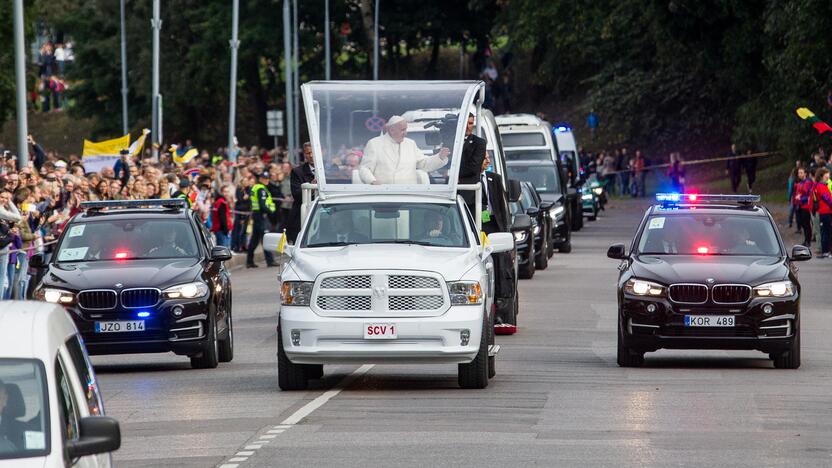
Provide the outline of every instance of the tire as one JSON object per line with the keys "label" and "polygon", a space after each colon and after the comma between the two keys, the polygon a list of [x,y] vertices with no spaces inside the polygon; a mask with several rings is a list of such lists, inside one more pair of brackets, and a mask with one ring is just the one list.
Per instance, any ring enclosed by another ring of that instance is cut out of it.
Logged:
{"label": "tire", "polygon": [[583,226],[583,216],[582,209],[578,203],[573,203],[572,208],[573,206],[573,215],[571,220],[572,224],[572,231],[579,231]]}
{"label": "tire", "polygon": [[324,374],[323,369],[323,365],[305,365],[307,375],[308,379],[318,379],[322,378]]}
{"label": "tire", "polygon": [[570,239],[559,246],[558,251],[561,253],[571,253],[572,249],[571,243],[571,239]]}
{"label": "tire", "polygon": [[200,354],[190,358],[192,368],[197,369],[212,369],[218,367],[219,341],[217,335],[217,328],[216,317],[212,316],[209,319],[209,324],[206,342],[203,350]]}
{"label": "tire", "polygon": [[794,339],[788,351],[775,355],[773,359],[774,367],[780,369],[798,369],[801,364],[801,356],[800,333],[799,322],[796,330]]}
{"label": "tire", "polygon": [[487,328],[489,320],[485,319],[483,323],[478,353],[472,362],[465,364],[458,364],[458,383],[461,388],[466,389],[482,389],[487,387],[488,383],[489,364],[488,353],[488,335]]}
{"label": "tire", "polygon": [[641,367],[644,363],[644,353],[637,352],[625,346],[624,346],[621,333],[619,330],[617,345],[617,362],[620,367]]}
{"label": "tire", "polygon": [[234,355],[233,328],[233,321],[230,309],[228,313],[226,337],[219,342],[218,355],[218,360],[223,363],[232,362]]}
{"label": "tire", "polygon": [[549,241],[547,250],[546,254],[547,258],[549,258],[553,257],[555,250],[554,242],[552,242],[552,232],[550,229],[549,234]]}
{"label": "tire", "polygon": [[[494,345],[496,341],[495,342],[494,319],[492,315],[489,319],[487,326],[489,340],[488,338],[488,345]],[[488,378],[491,379],[496,376],[496,356],[488,356]]]}
{"label": "tire", "polygon": [[308,386],[309,379],[306,366],[292,363],[285,354],[282,338],[282,331],[278,329],[278,349],[277,353],[278,361],[278,384],[280,389],[284,391],[288,391],[305,390]]}
{"label": "tire", "polygon": [[527,263],[520,268],[519,275],[521,279],[533,279],[535,272],[535,260],[536,254],[534,246],[534,241],[532,238],[530,241],[529,254]]}
{"label": "tire", "polygon": [[549,258],[547,254],[550,248],[549,245],[551,242],[548,237],[548,234],[544,234],[544,242],[542,246],[542,251],[538,252],[535,258],[535,268],[539,270],[544,270],[548,268],[548,263]]}

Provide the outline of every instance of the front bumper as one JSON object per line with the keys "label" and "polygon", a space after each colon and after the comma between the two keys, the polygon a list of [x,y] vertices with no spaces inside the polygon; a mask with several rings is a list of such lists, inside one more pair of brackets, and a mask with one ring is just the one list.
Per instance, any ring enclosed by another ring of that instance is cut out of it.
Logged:
{"label": "front bumper", "polygon": [[[75,305],[66,307],[83,338],[90,355],[174,352],[181,355],[193,355],[203,351],[206,341],[210,314],[213,313],[210,296],[200,299],[188,299],[164,300],[152,308],[134,309],[117,308],[104,311],[89,311]],[[105,333],[97,333],[95,323],[107,321],[126,321],[129,320],[144,320],[146,330],[137,332]],[[173,312],[178,306],[182,312],[177,318]],[[139,317],[138,312],[149,312],[149,317]]]}
{"label": "front bumper", "polygon": [[525,240],[521,243],[516,243],[517,257],[517,262],[519,266],[525,265],[529,262],[530,244],[530,240],[528,235]]}
{"label": "front bumper", "polygon": [[[753,298],[748,304],[719,306],[711,304],[697,305],[674,304],[664,298],[635,298],[622,294],[619,311],[619,323],[625,345],[638,351],[647,352],[663,349],[708,349],[757,350],[768,353],[778,353],[788,350],[794,339],[799,323],[799,297],[787,298]],[[685,327],[685,315],[730,315],[735,317],[735,327]],[[772,313],[765,314],[762,307],[771,303]],[[647,312],[648,304],[654,304],[657,310],[653,313]]]}
{"label": "front bumper", "polygon": [[566,222],[566,216],[562,216],[552,221],[552,241],[554,245],[559,245],[564,243],[569,240],[569,227]]}
{"label": "front bumper", "polygon": [[[319,316],[307,307],[283,306],[281,309],[278,330],[281,334],[285,352],[290,361],[297,364],[380,363],[416,364],[421,363],[469,363],[475,358],[479,349],[483,323],[483,306],[452,306],[445,314],[435,317],[370,317],[352,318]],[[386,340],[364,340],[364,324],[391,323],[396,325],[398,338]],[[461,345],[461,331],[468,329],[470,338],[467,345]],[[292,331],[299,331],[301,340],[296,346],[292,341]]]}

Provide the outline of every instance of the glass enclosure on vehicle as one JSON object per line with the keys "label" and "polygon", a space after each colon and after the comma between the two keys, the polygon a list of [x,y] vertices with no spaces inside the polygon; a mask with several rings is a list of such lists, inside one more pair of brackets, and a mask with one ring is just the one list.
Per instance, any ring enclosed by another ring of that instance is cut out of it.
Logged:
{"label": "glass enclosure on vehicle", "polygon": [[413,244],[442,247],[468,247],[468,242],[464,225],[458,207],[454,204],[381,202],[374,203],[338,204],[318,205],[312,214],[302,242],[303,247],[316,247],[339,246],[354,244]]}
{"label": "glass enclosure on vehicle", "polygon": [[43,456],[49,453],[49,413],[46,378],[43,364],[37,359],[13,359],[1,358],[0,363],[0,460]]}
{"label": "glass enclosure on vehicle", "polygon": [[561,190],[560,179],[557,173],[557,168],[554,162],[550,161],[540,161],[540,164],[508,164],[508,170],[509,178],[521,181],[527,181],[531,183],[539,194],[560,194]]}
{"label": "glass enclosure on vehicle", "polygon": [[320,191],[416,190],[423,191],[454,191],[455,187],[465,130],[467,113],[477,97],[482,101],[483,82],[393,81],[356,81],[352,82],[310,82],[302,86],[308,126],[315,159],[316,178]]}
{"label": "glass enclosure on vehicle", "polygon": [[532,160],[539,160],[543,161],[552,160],[552,153],[547,149],[506,149],[505,153],[507,161]]}
{"label": "glass enclosure on vehicle", "polygon": [[638,244],[638,252],[642,254],[671,255],[732,255],[781,256],[781,248],[771,223],[767,217],[707,214],[685,215],[674,214],[667,216],[652,216],[647,222]]}
{"label": "glass enclosure on vehicle", "polygon": [[69,225],[56,252],[57,262],[85,262],[107,260],[150,259],[171,258],[191,258],[200,255],[192,226],[184,219],[131,219],[129,220],[99,220]]}

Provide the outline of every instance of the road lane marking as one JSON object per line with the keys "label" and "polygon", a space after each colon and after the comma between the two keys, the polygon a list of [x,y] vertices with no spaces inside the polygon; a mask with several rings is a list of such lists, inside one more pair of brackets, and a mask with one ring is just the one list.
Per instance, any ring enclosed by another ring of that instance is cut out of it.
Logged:
{"label": "road lane marking", "polygon": [[285,429],[277,429],[275,430],[270,430],[269,429],[268,434],[279,434],[285,432]]}
{"label": "road lane marking", "polygon": [[307,404],[302,407],[283,421],[280,425],[287,425],[289,426],[297,424],[337,395],[359,377],[365,374],[375,366],[372,364],[365,364],[360,367],[340,381],[334,388],[322,394]]}
{"label": "road lane marking", "polygon": [[248,457],[235,457],[228,460],[231,462],[244,462],[248,460]]}
{"label": "road lane marking", "polygon": [[239,466],[240,465],[235,463],[233,464],[226,464],[220,465],[220,467],[218,468],[238,468]]}
{"label": "road lane marking", "polygon": [[254,454],[256,452],[252,451],[241,451],[234,454],[237,456],[250,456]]}

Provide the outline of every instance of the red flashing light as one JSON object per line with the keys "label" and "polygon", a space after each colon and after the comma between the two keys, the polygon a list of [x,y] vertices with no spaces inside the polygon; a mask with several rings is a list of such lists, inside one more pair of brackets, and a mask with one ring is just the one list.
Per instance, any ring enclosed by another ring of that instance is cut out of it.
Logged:
{"label": "red flashing light", "polygon": [[707,254],[709,251],[708,247],[707,247],[702,246],[697,248],[697,252],[700,254]]}
{"label": "red flashing light", "polygon": [[115,259],[125,259],[128,257],[128,253],[125,251],[119,251],[114,254]]}
{"label": "red flashing light", "polygon": [[690,201],[696,201],[697,199],[697,194],[689,194],[688,197]]}

